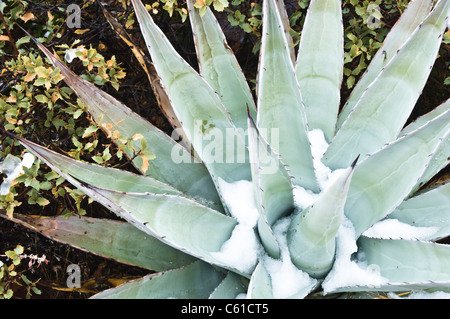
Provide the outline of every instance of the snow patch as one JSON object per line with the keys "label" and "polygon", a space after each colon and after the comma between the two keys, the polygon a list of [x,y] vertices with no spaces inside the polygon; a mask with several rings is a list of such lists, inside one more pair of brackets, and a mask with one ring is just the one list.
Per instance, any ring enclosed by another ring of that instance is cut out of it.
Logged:
{"label": "snow patch", "polygon": [[310,190],[308,190],[296,185],[294,185],[293,192],[295,204],[300,210],[302,210],[313,204],[319,196],[320,195],[315,193]]}
{"label": "snow patch", "polygon": [[439,227],[418,227],[407,224],[400,221],[396,219],[386,219],[376,223],[370,228],[363,233],[363,235],[371,238],[394,239],[421,240],[425,240],[429,238],[439,230]]}
{"label": "snow patch", "polygon": [[[315,193],[310,190],[301,187],[297,185],[294,185],[293,191],[295,204],[298,209],[302,210],[313,204],[317,199],[321,193]],[[322,190],[326,188],[329,184],[334,182],[346,169],[339,169],[328,172],[326,178],[323,179],[320,186]]]}
{"label": "snow patch", "polygon": [[219,252],[214,252],[210,255],[224,264],[234,268],[245,273],[251,272],[258,260],[258,256],[261,248],[254,229],[257,223],[259,215],[258,211],[254,203],[253,187],[252,182],[245,180],[238,181],[233,183],[228,183],[219,178],[219,186],[224,200],[231,214],[238,222],[232,233],[231,237],[224,243]]}
{"label": "snow patch", "polygon": [[332,173],[331,169],[324,165],[321,160],[329,145],[325,139],[323,131],[319,129],[315,129],[308,132],[308,135],[311,146],[311,150],[313,158],[313,163],[316,175],[317,180],[320,188],[323,190],[326,186],[328,182],[329,177]]}
{"label": "snow patch", "polygon": [[24,167],[29,169],[33,164],[35,159],[33,155],[29,153],[25,153],[21,162],[19,158],[9,155],[5,158],[3,162],[0,163],[0,173],[6,174],[7,176],[4,180],[0,186],[0,195],[7,195],[12,184],[15,179],[24,173]]}
{"label": "snow patch", "polygon": [[388,282],[388,280],[381,276],[378,265],[367,265],[367,263],[359,260],[352,260],[352,255],[357,252],[357,248],[354,228],[351,222],[345,217],[338,233],[336,243],[336,255],[333,267],[325,279],[322,285],[325,294],[329,293],[344,287],[353,286],[361,286],[378,287]]}
{"label": "snow patch", "polygon": [[333,182],[335,178],[337,178],[344,169],[338,169],[333,171],[328,167],[322,163],[322,158],[329,146],[329,145],[325,138],[322,130],[318,129],[315,129],[308,132],[308,136],[310,141],[311,146],[311,150],[313,158],[313,163],[318,184],[321,190],[326,189],[329,184]]}
{"label": "snow patch", "polygon": [[65,55],[65,60],[69,63],[70,63],[74,60],[73,59],[77,57],[76,52],[79,51],[83,51],[83,48],[77,48],[73,49],[73,48],[71,49],[67,49]]}
{"label": "snow patch", "polygon": [[286,234],[289,226],[293,218],[289,216],[279,220],[273,227],[273,231],[280,246],[281,250],[281,255],[280,259],[273,259],[267,255],[263,256],[262,261],[271,278],[272,287],[272,291],[274,298],[281,299],[295,295],[296,298],[302,298],[306,296],[317,283],[317,280],[310,277],[307,273],[300,270],[292,263],[287,245]]}

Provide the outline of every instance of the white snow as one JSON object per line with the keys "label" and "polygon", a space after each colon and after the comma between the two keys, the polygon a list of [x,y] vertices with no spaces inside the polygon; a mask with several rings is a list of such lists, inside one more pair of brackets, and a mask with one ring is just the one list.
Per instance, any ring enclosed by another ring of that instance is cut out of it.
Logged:
{"label": "white snow", "polygon": [[287,246],[286,233],[293,217],[288,216],[275,223],[273,227],[273,231],[280,246],[281,250],[281,259],[274,259],[266,255],[262,257],[262,261],[271,278],[273,297],[279,299],[287,298],[295,294],[297,298],[302,298],[306,296],[317,283],[317,280],[310,277],[307,273],[300,270],[293,264],[290,258],[289,250]]}
{"label": "white snow", "polygon": [[363,233],[363,235],[373,238],[392,239],[410,239],[425,240],[429,238],[439,230],[439,227],[418,227],[407,224],[400,221],[396,219],[386,219],[376,223],[370,228]]}
{"label": "white snow", "polygon": [[302,210],[311,205],[315,202],[319,195],[309,190],[303,188],[299,186],[295,185],[293,189],[294,198],[295,204],[298,208]]}
{"label": "white snow", "polygon": [[65,60],[69,63],[71,63],[76,56],[76,52],[79,51],[83,51],[83,49],[81,48],[77,48],[73,49],[67,49],[65,55]]}
{"label": "white snow", "polygon": [[323,131],[319,129],[315,129],[308,132],[308,136],[310,141],[311,146],[311,150],[313,158],[313,163],[315,171],[319,186],[322,190],[326,187],[329,177],[332,173],[331,169],[324,165],[321,160],[329,145],[325,139]]}
{"label": "white snow", "polygon": [[[357,248],[354,228],[351,222],[345,217],[339,230],[336,241],[336,252],[335,261],[332,269],[325,279],[322,285],[325,294],[333,291],[338,288],[357,285],[366,286],[378,286],[387,282],[387,279],[382,277],[378,271],[379,267],[376,265],[368,265],[362,261],[352,260],[352,254],[357,252]],[[324,165],[321,160],[329,145],[327,143],[321,130],[316,129],[309,132],[309,137],[311,144],[311,149],[314,160],[314,166],[320,189],[323,190],[339,176],[345,169],[338,169],[333,171]],[[299,208],[304,208],[314,202],[320,194],[315,194],[296,187],[294,191],[296,198],[296,203]]]}
{"label": "white snow", "polygon": [[351,222],[345,218],[338,232],[336,246],[336,258],[332,269],[325,279],[322,285],[325,294],[344,287],[353,286],[361,286],[378,287],[388,282],[388,280],[381,276],[378,265],[368,265],[364,262],[356,260],[357,261],[352,260],[352,254],[358,251],[355,238],[355,231]]}
{"label": "white snow", "polygon": [[238,224],[233,231],[229,240],[225,242],[220,251],[212,253],[213,257],[227,265],[244,272],[251,272],[258,261],[258,257],[262,260],[271,277],[274,297],[277,298],[285,298],[300,292],[306,296],[315,285],[317,280],[310,278],[308,274],[296,268],[291,261],[286,240],[286,232],[292,217],[286,217],[278,221],[272,228],[281,247],[281,258],[277,260],[271,258],[265,254],[263,249],[256,236],[254,229],[257,223],[259,215],[253,199],[253,186],[251,182],[244,180],[232,183],[227,183],[220,179],[219,184],[224,200],[226,201],[230,210],[230,214],[238,220]]}
{"label": "white snow", "polygon": [[230,211],[230,214],[237,219],[239,223],[253,227],[257,223],[259,215],[258,211],[254,203],[254,194],[252,181],[242,180],[232,183],[228,183],[219,177],[219,187],[226,204]]}
{"label": "white snow", "polygon": [[[294,185],[293,192],[294,196],[295,204],[298,208],[302,210],[313,204],[317,199],[320,195],[320,193],[315,193],[310,190],[301,187],[297,185]],[[337,178],[346,170],[344,169],[338,169],[336,170],[327,172],[327,176],[322,180],[319,186],[323,190]]]}
{"label": "white snow", "polygon": [[[233,183],[227,183],[219,178],[219,186],[232,216],[236,218],[238,222],[229,240],[225,242],[220,251],[212,253],[213,257],[227,265],[244,272],[251,272],[260,259],[271,277],[274,298],[286,298],[292,296],[300,298],[305,296],[318,284],[318,280],[310,277],[307,273],[300,270],[292,263],[287,245],[286,235],[292,216],[288,216],[277,221],[272,228],[279,244],[281,249],[281,259],[273,259],[266,254],[255,232],[259,214],[254,202],[253,184],[249,181],[240,181]],[[381,276],[378,265],[369,265],[361,260],[352,260],[353,255],[357,250],[354,227],[348,219],[345,218],[338,232],[336,244],[336,258],[332,269],[323,282],[322,286],[325,294],[344,287],[357,285],[377,287],[387,282],[387,279]],[[321,191],[330,183],[341,174],[343,170],[332,171],[320,161],[328,146],[322,132],[318,130],[314,130],[309,133],[314,159],[314,166]],[[320,195],[303,188],[296,186],[293,191],[296,207],[301,210],[313,204]],[[243,298],[247,294],[241,294],[238,298]]]}
{"label": "white snow", "polygon": [[230,238],[224,243],[219,252],[213,252],[211,255],[217,260],[242,272],[250,272],[256,264],[261,247],[255,233],[254,228],[258,220],[259,214],[254,204],[253,195],[253,187],[252,182],[243,180],[232,183],[227,183],[219,178],[219,187],[221,190],[223,198],[227,205],[232,216],[237,219],[238,223],[234,229]]}
{"label": "white snow", "polygon": [[7,195],[11,186],[12,182],[18,177],[24,173],[23,167],[30,168],[33,164],[35,159],[33,155],[29,153],[25,153],[21,162],[16,165],[12,167],[13,162],[16,162],[12,159],[12,155],[8,155],[2,163],[0,163],[0,173],[2,172],[7,175],[7,177],[0,186],[0,195]]}

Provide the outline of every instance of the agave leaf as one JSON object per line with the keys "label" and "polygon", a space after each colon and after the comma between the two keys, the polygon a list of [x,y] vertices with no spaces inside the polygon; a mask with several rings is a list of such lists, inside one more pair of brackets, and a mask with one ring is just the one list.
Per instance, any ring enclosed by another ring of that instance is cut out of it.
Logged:
{"label": "agave leaf", "polygon": [[225,36],[209,6],[203,16],[200,16],[198,9],[194,8],[194,0],[187,1],[191,24],[194,36],[199,63],[200,73],[203,77],[219,95],[221,100],[228,111],[236,127],[245,131],[247,128],[247,106],[255,117],[256,111],[252,94],[244,75],[231,49],[228,45]]}
{"label": "agave leaf", "polygon": [[355,170],[349,191],[345,208],[345,213],[354,225],[357,238],[363,232],[390,213],[406,198],[429,163],[432,155],[439,147],[445,137],[449,135],[450,123],[450,109],[425,125],[407,135],[404,136],[363,160]]}
{"label": "agave leaf", "polygon": [[447,26],[450,9],[450,2],[446,0],[441,0],[434,9],[419,26],[408,40],[397,53],[361,97],[337,133],[326,152],[323,159],[324,163],[332,169],[346,167],[359,153],[363,157],[381,148],[384,144],[392,142],[397,137],[407,120],[420,95],[433,66],[439,49],[444,31]]}
{"label": "agave leaf", "polygon": [[290,32],[290,23],[288,14],[283,0],[275,0],[281,20],[280,21],[282,22],[283,28],[287,42],[293,64],[295,63],[296,59],[295,47],[294,44],[293,39]]}
{"label": "agave leaf", "polygon": [[429,112],[421,116],[414,121],[409,124],[404,128],[402,130],[400,134],[400,136],[407,134],[419,128],[424,125],[431,120],[444,113],[450,109],[450,99],[448,99],[440,105]]}
{"label": "agave leaf", "polygon": [[[264,265],[264,262],[260,261],[256,267],[253,273],[248,287],[247,296],[248,299],[269,299],[280,298],[274,294],[274,292],[277,293],[274,289],[271,275],[268,271]],[[319,281],[313,280],[306,280],[301,287],[297,287],[297,290],[293,294],[285,297],[291,299],[300,299],[305,297],[310,292],[317,287]],[[292,289],[287,282],[281,283],[290,289]],[[285,291],[278,291],[278,293],[285,293]]]}
{"label": "agave leaf", "polygon": [[94,187],[89,185],[82,185],[69,177],[70,182],[90,196],[132,224],[139,229],[169,245],[188,254],[216,265],[229,269],[245,276],[250,276],[247,272],[238,270],[215,257],[214,253],[219,252],[224,243],[229,239],[237,223],[235,219],[217,212],[192,200],[174,195],[160,194],[123,193]]}
{"label": "agave leaf", "polygon": [[336,236],[340,226],[344,217],[344,208],[350,183],[351,181],[356,163],[356,159],[352,166],[343,171],[322,193],[315,202],[294,217],[289,227],[287,235],[287,242],[292,262],[300,269],[306,272],[316,278],[320,278],[327,274],[333,264],[336,247]]}
{"label": "agave leaf", "polygon": [[252,274],[249,285],[247,295],[249,299],[273,299],[274,297],[272,291],[272,286],[270,276],[264,266],[262,262],[259,262]]}
{"label": "agave leaf", "polygon": [[225,278],[217,287],[209,297],[209,299],[234,299],[240,294],[245,294],[247,291],[249,280],[237,274],[229,271]]}
{"label": "agave leaf", "polygon": [[430,227],[436,230],[432,235],[425,238],[420,238],[423,240],[436,240],[450,236],[450,182],[447,182],[424,192],[405,201],[395,209],[393,213],[389,214],[388,219],[395,219],[399,221],[415,227]]}
{"label": "agave leaf", "polygon": [[66,218],[61,216],[55,217],[42,217],[14,214],[14,221],[34,230],[53,240],[76,247],[105,257],[114,259],[120,262],[156,271],[162,271],[181,267],[193,262],[195,258],[171,247],[163,243],[157,239],[139,230],[127,222],[86,217],[82,216]]}
{"label": "agave leaf", "polygon": [[[437,287],[448,287],[450,284],[450,269],[447,262],[450,258],[450,247],[447,245],[409,240],[399,240],[373,239],[362,236],[358,241],[359,252],[367,263],[375,270],[379,270],[381,276],[388,279],[388,283],[379,287],[371,287],[367,290],[396,291],[402,291],[414,289],[423,289]],[[365,288],[359,287],[360,291]]]}
{"label": "agave leaf", "polygon": [[340,103],[340,89],[343,75],[344,51],[342,14],[340,0],[312,0],[309,5],[302,33],[296,65],[296,73],[306,110],[309,128],[322,130],[328,142],[334,137],[336,124]]}
{"label": "agave leaf", "polygon": [[250,160],[252,167],[252,175],[255,198],[259,214],[258,227],[259,235],[263,245],[270,256],[276,259],[280,257],[280,248],[271,229],[271,227],[278,219],[294,210],[294,200],[291,180],[285,168],[278,155],[277,156],[261,135],[254,122],[250,114],[248,114]]}
{"label": "agave leaf", "polygon": [[[174,49],[170,42],[154,22],[140,0],[134,0],[133,5],[140,24],[142,33],[158,74],[172,102],[176,116],[180,121],[184,131],[195,150],[208,169],[216,184],[220,177],[228,183],[244,179],[251,180],[250,166],[247,161],[248,155],[243,132],[235,127],[230,118],[218,95],[211,87]],[[211,141],[204,147],[205,141]]]}
{"label": "agave leaf", "polygon": [[90,298],[94,299],[166,299],[170,298],[191,299],[206,299],[223,279],[223,274],[204,262],[198,261],[182,268],[149,275],[139,279],[125,283],[117,287],[103,291]]}
{"label": "agave leaf", "polygon": [[370,64],[363,75],[353,89],[350,96],[339,115],[337,123],[337,128],[339,129],[343,122],[348,116],[351,111],[369,85],[374,81],[382,70],[391,60],[395,56],[397,52],[427,15],[432,7],[434,0],[425,0],[421,1],[410,1],[407,7],[397,22],[391,29],[384,41],[382,46],[373,57]]}
{"label": "agave leaf", "polygon": [[129,193],[99,188],[79,180],[57,168],[53,167],[57,172],[73,185],[130,223],[138,229],[181,251],[214,264],[222,265],[224,263],[217,260],[210,254],[220,250],[225,241],[229,239],[234,228],[237,224],[236,220],[188,198],[177,195],[145,193]]}
{"label": "agave leaf", "polygon": [[[425,171],[416,184],[412,191],[413,193],[422,186],[432,178],[436,174],[450,163],[450,137],[447,137],[442,143],[439,148],[435,153]],[[407,134],[425,124],[426,122],[447,111],[450,109],[450,99],[449,99],[443,103],[439,106],[428,113],[420,117],[411,123],[402,130],[400,134],[401,135]]]}
{"label": "agave leaf", "polygon": [[[128,192],[162,194],[167,194],[185,196],[183,193],[169,185],[161,182],[149,176],[134,174],[130,172],[118,169],[104,167],[75,160],[52,151],[17,136],[13,136],[25,147],[31,152],[42,160],[50,167],[57,172],[61,174],[69,175],[85,183],[96,187],[108,189],[121,192]],[[204,202],[202,203],[222,212],[223,208],[216,203],[210,202]],[[203,201],[200,197],[198,200]]]}
{"label": "agave leaf", "polygon": [[[176,129],[179,133],[180,137],[185,135],[182,131],[181,125],[176,117],[170,100],[167,93],[162,85],[153,65],[149,61],[142,50],[136,46],[131,38],[122,25],[118,23],[100,2],[98,2],[103,12],[105,17],[115,32],[129,47],[138,61],[148,78],[158,103],[163,113],[174,129]],[[187,148],[189,146],[182,141],[178,142]]]}
{"label": "agave leaf", "polygon": [[[258,104],[257,124],[260,130],[267,129],[267,141],[278,154],[286,165],[289,172],[293,177],[293,183],[316,192],[320,192],[314,172],[313,162],[307,132],[306,116],[290,55],[287,41],[283,31],[283,25],[276,5],[274,0],[265,0],[263,8],[263,32],[257,91],[258,97]],[[297,144],[292,148],[292,140]]]}
{"label": "agave leaf", "polygon": [[[114,98],[75,74],[63,63],[40,43],[35,41],[38,46],[51,61],[55,67],[60,69],[65,81],[74,91],[87,107],[90,113],[98,124],[110,134],[116,131],[128,141],[129,148],[125,148],[126,155],[132,159],[134,155],[133,148],[138,153],[141,149],[140,141],[133,141],[133,136],[140,133],[149,145],[156,158],[148,162],[149,168],[145,173],[154,178],[169,184],[182,191],[194,196],[195,194],[213,202],[221,202],[213,186],[213,182],[206,169],[201,163],[196,162],[189,152],[160,130],[118,101]],[[136,156],[132,162],[140,172],[144,160],[141,156]],[[174,153],[185,159],[178,163],[174,161]],[[113,139],[119,145],[123,144],[117,139]]]}
{"label": "agave leaf", "polygon": [[109,189],[124,192],[140,192],[142,193],[149,192],[161,194],[165,193],[182,195],[182,193],[174,188],[157,180],[147,176],[139,175],[126,171],[78,161],[45,148],[22,138],[16,136],[22,145],[56,171],[61,171],[74,177],[79,180],[97,187]]}

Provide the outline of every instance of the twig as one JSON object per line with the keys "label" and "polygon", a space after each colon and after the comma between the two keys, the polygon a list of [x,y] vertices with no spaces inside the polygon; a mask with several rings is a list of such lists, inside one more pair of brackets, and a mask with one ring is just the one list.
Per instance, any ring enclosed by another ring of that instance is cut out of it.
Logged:
{"label": "twig", "polygon": [[14,39],[13,39],[7,24],[5,20],[1,11],[0,12],[0,17],[2,21],[5,26],[5,28],[7,32],[8,36],[13,48],[13,56],[18,56],[19,53],[17,47],[15,45]]}

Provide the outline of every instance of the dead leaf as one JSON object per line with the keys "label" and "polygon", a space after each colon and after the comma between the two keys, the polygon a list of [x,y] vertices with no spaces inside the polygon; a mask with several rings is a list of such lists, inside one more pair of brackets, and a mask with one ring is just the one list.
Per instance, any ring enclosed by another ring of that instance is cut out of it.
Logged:
{"label": "dead leaf", "polygon": [[23,21],[26,22],[30,20],[34,20],[35,18],[34,14],[30,12],[25,14],[21,17],[22,22]]}
{"label": "dead leaf", "polygon": [[32,73],[30,72],[24,77],[24,81],[27,82],[29,82],[33,80],[36,77],[36,73]]}
{"label": "dead leaf", "polygon": [[75,33],[76,34],[81,35],[89,31],[91,29],[78,29],[74,31]]}
{"label": "dead leaf", "polygon": [[142,172],[144,173],[148,170],[149,164],[148,158],[144,155],[141,156],[141,157],[143,161],[143,163],[141,167]]}
{"label": "dead leaf", "polygon": [[141,135],[143,134],[137,133],[133,135],[132,140],[135,141],[143,138],[145,136]]}

